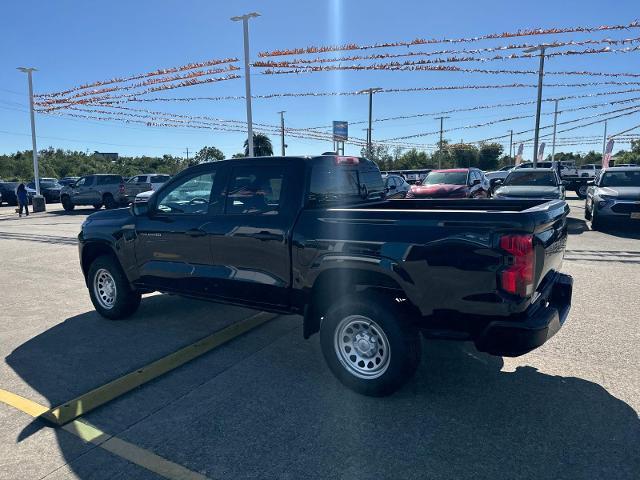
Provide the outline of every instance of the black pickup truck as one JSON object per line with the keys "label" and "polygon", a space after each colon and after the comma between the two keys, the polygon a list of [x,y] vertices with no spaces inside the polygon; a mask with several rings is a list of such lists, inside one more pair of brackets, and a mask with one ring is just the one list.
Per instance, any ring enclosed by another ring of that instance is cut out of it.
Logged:
{"label": "black pickup truck", "polygon": [[387,200],[383,180],[375,163],[363,158],[325,155],[317,157],[255,158],[206,163],[185,170],[159,189],[149,200],[126,209],[98,212],[88,217],[79,236],[80,260],[95,310],[108,319],[118,319],[133,314],[139,306],[142,293],[159,291],[277,312],[302,314],[305,339],[319,331],[323,353],[330,369],[344,384],[365,395],[386,395],[400,387],[416,370],[421,351],[420,332],[431,337],[473,341],[478,349],[495,355],[518,356],[537,348],[557,332],[569,313],[572,291],[572,278],[559,272],[566,244],[568,207],[564,201],[471,199],[445,200]]}

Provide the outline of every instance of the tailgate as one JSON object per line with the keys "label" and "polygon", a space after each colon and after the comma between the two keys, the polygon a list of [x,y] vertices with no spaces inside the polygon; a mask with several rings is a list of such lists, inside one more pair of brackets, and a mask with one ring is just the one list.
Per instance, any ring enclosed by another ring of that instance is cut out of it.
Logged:
{"label": "tailgate", "polygon": [[536,289],[545,278],[550,271],[558,271],[561,267],[565,251],[568,232],[567,227],[567,216],[569,212],[569,206],[564,202],[551,202],[553,206],[545,210],[545,212],[534,216],[535,274],[535,285]]}

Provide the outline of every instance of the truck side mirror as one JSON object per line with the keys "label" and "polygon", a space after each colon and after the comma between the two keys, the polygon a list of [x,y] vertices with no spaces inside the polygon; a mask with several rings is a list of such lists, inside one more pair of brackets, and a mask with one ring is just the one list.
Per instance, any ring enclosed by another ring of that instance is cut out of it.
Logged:
{"label": "truck side mirror", "polygon": [[139,216],[137,217],[146,216],[149,214],[149,207],[148,202],[135,202],[135,201],[131,204],[130,209],[130,211],[133,216]]}

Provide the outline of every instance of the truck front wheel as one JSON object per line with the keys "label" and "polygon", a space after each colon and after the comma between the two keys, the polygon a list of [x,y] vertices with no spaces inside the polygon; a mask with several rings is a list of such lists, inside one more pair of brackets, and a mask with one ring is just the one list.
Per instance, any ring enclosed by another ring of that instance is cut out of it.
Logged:
{"label": "truck front wheel", "polygon": [[65,211],[72,211],[75,207],[70,198],[68,195],[63,195],[61,198],[61,202],[63,207]]}
{"label": "truck front wheel", "polygon": [[345,385],[358,393],[370,396],[383,396],[391,394],[402,386],[415,373],[420,357],[420,338],[416,328],[412,326],[399,307],[390,301],[381,301],[372,296],[358,295],[343,298],[330,308],[322,320],[320,335],[321,347],[327,364],[335,376]]}
{"label": "truck front wheel", "polygon": [[141,299],[140,293],[131,289],[127,279],[115,258],[108,255],[104,255],[95,259],[89,268],[87,280],[91,300],[96,310],[101,316],[112,320],[123,319],[133,314],[138,309]]}

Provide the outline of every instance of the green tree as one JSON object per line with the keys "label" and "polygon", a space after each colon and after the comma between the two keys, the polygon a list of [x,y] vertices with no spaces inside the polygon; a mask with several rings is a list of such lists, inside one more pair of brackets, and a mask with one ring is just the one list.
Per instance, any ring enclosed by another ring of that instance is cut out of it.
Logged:
{"label": "green tree", "polygon": [[482,143],[479,149],[478,168],[485,171],[494,170],[497,168],[499,162],[498,161],[503,152],[503,145],[496,143]]}
{"label": "green tree", "polygon": [[223,152],[217,148],[212,146],[205,146],[195,155],[195,159],[197,163],[213,162],[225,159],[225,156]]}
{"label": "green tree", "polygon": [[[260,133],[254,134],[253,135],[253,142],[254,156],[258,157],[263,156],[273,156],[273,150],[271,141],[268,136]],[[249,156],[248,140],[245,140],[244,145],[245,152],[245,156]]]}
{"label": "green tree", "polygon": [[232,155],[232,159],[246,158],[245,157],[247,156],[244,153],[240,152]]}
{"label": "green tree", "polygon": [[429,158],[424,151],[419,151],[414,148],[407,151],[400,155],[394,163],[393,169],[400,169],[404,170],[411,169],[430,168]]}
{"label": "green tree", "polygon": [[393,168],[393,157],[390,155],[388,147],[384,145],[373,145],[370,154],[367,154],[367,148],[363,146],[360,153],[362,157],[365,157],[375,162],[381,170],[387,170]]}
{"label": "green tree", "polygon": [[478,165],[479,153],[478,149],[475,145],[462,143],[457,144],[452,144],[447,147],[448,153],[452,164],[447,166],[458,167],[473,167]]}

